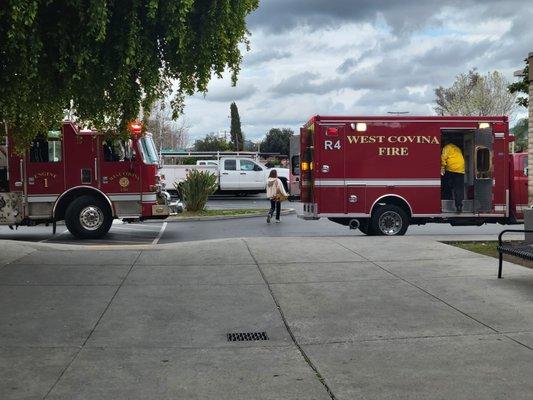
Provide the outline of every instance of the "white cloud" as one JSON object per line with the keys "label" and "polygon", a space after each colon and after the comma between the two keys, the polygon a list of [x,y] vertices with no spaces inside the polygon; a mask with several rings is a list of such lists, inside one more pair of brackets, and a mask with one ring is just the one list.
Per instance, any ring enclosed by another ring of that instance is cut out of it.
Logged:
{"label": "white cloud", "polygon": [[314,114],[378,114],[390,111],[409,111],[413,114],[433,114],[433,88],[451,85],[456,75],[475,67],[481,72],[499,69],[511,80],[513,71],[521,67],[533,40],[530,24],[533,14],[525,2],[509,1],[442,0],[439,4],[423,5],[417,0],[407,0],[401,3],[383,0],[372,2],[345,0],[326,2],[319,0],[270,0],[261,3],[260,8],[250,19],[252,51],[245,56],[237,87],[231,88],[229,77],[211,82],[207,96],[196,95],[186,100],[185,116],[191,127],[191,140],[212,132],[229,130],[229,106],[232,101],[237,101],[245,135],[255,141],[273,127],[289,127],[296,130]]}

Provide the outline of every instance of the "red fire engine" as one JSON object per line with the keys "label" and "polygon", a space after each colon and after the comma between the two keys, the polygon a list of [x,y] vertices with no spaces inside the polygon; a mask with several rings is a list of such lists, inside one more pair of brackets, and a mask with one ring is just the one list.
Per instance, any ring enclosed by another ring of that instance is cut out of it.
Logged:
{"label": "red fire engine", "polygon": [[130,125],[131,134],[129,140],[112,140],[93,130],[82,130],[71,122],[64,122],[60,130],[40,135],[34,140],[30,148],[21,156],[14,151],[10,134],[0,134],[0,224],[11,226],[46,224],[53,224],[55,233],[55,222],[64,220],[69,231],[78,238],[97,238],[107,234],[115,218],[126,220],[165,219],[170,213],[158,181],[158,157],[151,135],[141,133],[140,125]]}
{"label": "red fire engine", "polygon": [[[364,234],[403,235],[410,224],[447,223],[454,225],[481,225],[485,223],[513,224],[523,221],[523,210],[527,205],[527,153],[511,154],[508,147],[515,138],[509,134],[508,117],[340,117],[314,116],[300,131],[299,167],[293,162],[291,173],[300,176],[300,196],[302,208],[298,216],[305,219],[326,218],[354,229],[359,228]],[[440,157],[443,143],[450,140],[458,142],[465,158],[464,200],[461,214],[457,212],[452,200],[444,200],[441,190],[441,172]]]}

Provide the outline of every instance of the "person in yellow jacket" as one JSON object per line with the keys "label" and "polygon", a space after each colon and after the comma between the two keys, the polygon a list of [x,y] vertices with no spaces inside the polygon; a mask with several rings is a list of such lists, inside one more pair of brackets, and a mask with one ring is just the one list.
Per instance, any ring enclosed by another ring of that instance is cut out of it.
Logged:
{"label": "person in yellow jacket", "polygon": [[454,199],[457,212],[462,212],[464,193],[464,186],[465,164],[464,158],[461,150],[459,146],[453,142],[449,142],[443,147],[441,155],[441,169],[443,193],[443,199],[448,200]]}

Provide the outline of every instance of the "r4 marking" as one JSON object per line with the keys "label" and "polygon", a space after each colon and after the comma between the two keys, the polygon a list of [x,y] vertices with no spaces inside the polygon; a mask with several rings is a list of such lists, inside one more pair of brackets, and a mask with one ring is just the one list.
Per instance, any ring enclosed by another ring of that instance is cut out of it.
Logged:
{"label": "r4 marking", "polygon": [[325,140],[324,143],[324,149],[327,150],[335,150],[333,149],[340,150],[341,148],[341,142],[340,140],[336,140],[335,142],[331,140]]}

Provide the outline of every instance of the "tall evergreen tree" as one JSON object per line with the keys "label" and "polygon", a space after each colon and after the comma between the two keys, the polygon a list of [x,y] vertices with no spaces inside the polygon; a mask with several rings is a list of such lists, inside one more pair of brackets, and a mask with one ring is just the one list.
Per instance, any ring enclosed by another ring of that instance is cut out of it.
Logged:
{"label": "tall evergreen tree", "polygon": [[232,102],[230,107],[231,117],[231,126],[230,130],[231,138],[231,144],[233,148],[237,151],[242,151],[244,147],[244,137],[241,129],[241,125],[240,118],[237,106],[235,102]]}

